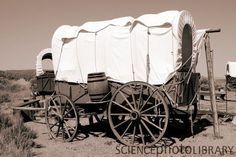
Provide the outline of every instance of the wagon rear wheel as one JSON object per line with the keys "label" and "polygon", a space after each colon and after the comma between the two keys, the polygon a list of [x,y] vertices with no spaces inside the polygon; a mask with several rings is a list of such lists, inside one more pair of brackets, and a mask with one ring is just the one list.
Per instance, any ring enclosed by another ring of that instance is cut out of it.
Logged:
{"label": "wagon rear wheel", "polygon": [[78,127],[79,122],[78,117],[78,115],[75,107],[71,100],[67,97],[63,95],[55,95],[51,98],[50,99],[48,104],[47,104],[45,117],[46,119],[46,123],[49,133],[51,137],[57,140],[68,142],[72,141],[73,139],[76,135]]}
{"label": "wagon rear wheel", "polygon": [[159,141],[163,136],[166,130],[169,116],[168,107],[163,98],[159,89],[144,82],[134,81],[125,84],[116,90],[112,97],[108,107],[108,118],[110,126],[114,134],[118,139],[121,142],[127,145],[135,145],[140,144],[149,146],[153,145]]}

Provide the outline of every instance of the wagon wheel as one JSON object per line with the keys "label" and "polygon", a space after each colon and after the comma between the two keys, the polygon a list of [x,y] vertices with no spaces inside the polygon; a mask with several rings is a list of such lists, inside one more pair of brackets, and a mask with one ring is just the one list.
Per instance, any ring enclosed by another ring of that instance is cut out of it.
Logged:
{"label": "wagon wheel", "polygon": [[163,136],[166,130],[169,116],[168,107],[165,102],[163,98],[159,89],[144,82],[134,81],[125,84],[116,90],[112,97],[108,107],[108,118],[110,126],[114,134],[118,139],[121,142],[127,145],[134,145],[141,144],[149,146],[153,145],[159,141]]}
{"label": "wagon wheel", "polygon": [[73,140],[73,139],[76,135],[78,127],[79,121],[77,112],[75,107],[71,100],[67,97],[63,95],[54,95],[49,101],[48,105],[47,103],[45,118],[46,118],[46,123],[49,133],[51,137],[57,140],[61,140],[65,142],[69,142]]}

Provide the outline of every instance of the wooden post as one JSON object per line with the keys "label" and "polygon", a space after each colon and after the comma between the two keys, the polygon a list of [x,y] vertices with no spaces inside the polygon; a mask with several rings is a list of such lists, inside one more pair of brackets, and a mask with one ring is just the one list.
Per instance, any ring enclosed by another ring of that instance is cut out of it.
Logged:
{"label": "wooden post", "polygon": [[206,58],[207,68],[209,84],[210,92],[211,105],[213,120],[213,125],[214,133],[215,137],[219,138],[220,136],[219,128],[218,117],[217,109],[216,104],[215,90],[214,83],[214,77],[213,60],[213,56],[210,45],[210,38],[207,32],[205,39],[205,46]]}

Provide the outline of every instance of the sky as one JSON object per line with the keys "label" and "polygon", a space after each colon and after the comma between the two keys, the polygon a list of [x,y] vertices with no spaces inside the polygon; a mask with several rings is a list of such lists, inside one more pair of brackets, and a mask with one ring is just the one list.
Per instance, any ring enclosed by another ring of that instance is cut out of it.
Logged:
{"label": "sky", "polygon": [[[228,61],[236,61],[236,42],[235,38],[236,34],[236,0],[150,0],[80,0],[0,0],[0,70],[11,70],[34,69],[37,55],[42,49],[50,47],[53,33],[58,27],[65,24],[70,25],[75,25],[79,26],[88,21],[101,21],[126,16],[138,17],[144,14],[154,14],[169,10],[188,10],[192,15],[197,29],[212,28],[221,28],[221,32],[212,34],[210,35],[211,39],[211,47],[214,51],[214,72],[216,77],[224,77],[225,73],[225,66]],[[206,76],[207,73],[204,53],[201,54],[197,69],[201,74]]]}

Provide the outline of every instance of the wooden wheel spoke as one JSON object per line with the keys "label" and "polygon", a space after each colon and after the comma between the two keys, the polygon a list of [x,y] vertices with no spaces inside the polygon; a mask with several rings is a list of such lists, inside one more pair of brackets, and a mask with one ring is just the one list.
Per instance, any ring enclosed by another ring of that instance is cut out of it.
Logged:
{"label": "wooden wheel spoke", "polygon": [[59,103],[61,107],[60,108],[60,112],[62,116],[62,104],[61,97],[59,97]]}
{"label": "wooden wheel spoke", "polygon": [[142,120],[146,121],[148,123],[161,131],[163,131],[163,129],[152,122],[147,119],[142,117]]}
{"label": "wooden wheel spoke", "polygon": [[163,115],[151,114],[142,114],[142,116],[147,117],[156,117],[165,118],[166,116],[167,115]]}
{"label": "wooden wheel spoke", "polygon": [[65,120],[76,120],[76,118],[64,117],[66,118],[62,118]]}
{"label": "wooden wheel spoke", "polygon": [[129,116],[131,114],[127,113],[112,113],[109,115],[114,116]]}
{"label": "wooden wheel spoke", "polygon": [[116,128],[129,121],[131,119],[127,119],[123,121],[115,126],[113,127]]}
{"label": "wooden wheel spoke", "polygon": [[62,124],[62,134],[63,142],[65,138],[64,137],[64,126],[62,122],[61,126]]}
{"label": "wooden wheel spoke", "polygon": [[62,113],[63,116],[66,110],[66,106],[68,105],[68,101],[66,100],[63,112]]}
{"label": "wooden wheel spoke", "polygon": [[133,91],[134,92],[133,88],[129,85],[129,88],[131,88],[131,92],[132,100],[134,104],[134,108],[137,109],[138,109],[138,108],[134,95]]}
{"label": "wooden wheel spoke", "polygon": [[71,107],[69,111],[67,111],[67,113],[63,115],[63,119],[64,118],[74,109],[72,108]]}
{"label": "wooden wheel spoke", "polygon": [[120,94],[127,103],[132,110],[134,110],[134,108],[131,104],[127,99],[123,93],[122,91],[119,91]]}
{"label": "wooden wheel spoke", "polygon": [[150,99],[153,95],[155,92],[154,90],[150,96],[149,94],[149,96],[142,106],[141,105],[140,111],[141,111]]}
{"label": "wooden wheel spoke", "polygon": [[53,112],[56,116],[60,116],[60,114],[59,114],[54,110],[52,108],[51,112],[52,110],[52,114]]}
{"label": "wooden wheel spoke", "polygon": [[143,85],[141,83],[141,88],[139,96],[139,102],[138,103],[140,107],[141,105],[141,101],[143,93]]}
{"label": "wooden wheel spoke", "polygon": [[65,125],[74,131],[76,131],[74,127],[70,126],[70,124],[66,121],[64,121]]}
{"label": "wooden wheel spoke", "polygon": [[61,124],[60,122],[56,133],[56,137],[60,136],[59,135],[60,130],[61,126]]}
{"label": "wooden wheel spoke", "polygon": [[136,131],[136,125],[134,124],[133,134],[132,139],[132,144],[134,144],[134,142]]}
{"label": "wooden wheel spoke", "polygon": [[71,137],[71,135],[66,124],[64,125],[65,127],[66,132],[70,139]]}
{"label": "wooden wheel spoke", "polygon": [[114,101],[111,102],[122,108],[130,112],[133,112],[131,110],[124,106]]}
{"label": "wooden wheel spoke", "polygon": [[145,145],[144,135],[143,132],[142,127],[140,122],[139,124],[139,128],[140,132],[141,136],[140,134],[143,145]]}
{"label": "wooden wheel spoke", "polygon": [[58,106],[52,98],[52,101],[58,113],[59,116],[60,114],[60,112]]}
{"label": "wooden wheel spoke", "polygon": [[154,140],[156,140],[155,136],[153,134],[150,129],[149,129],[145,123],[145,121],[144,123],[142,119],[141,122],[145,128]]}
{"label": "wooden wheel spoke", "polygon": [[130,127],[133,122],[131,120],[128,126],[125,130],[121,136],[122,139],[123,137]]}
{"label": "wooden wheel spoke", "polygon": [[[50,126],[50,129],[52,129],[55,125],[56,127],[59,122],[57,121],[53,124],[51,124],[52,126]],[[57,126],[59,127],[59,125]],[[50,125],[50,124],[49,124],[49,125]]]}
{"label": "wooden wheel spoke", "polygon": [[163,103],[159,103],[143,111],[140,112],[143,113],[144,113],[160,105],[161,104]]}

